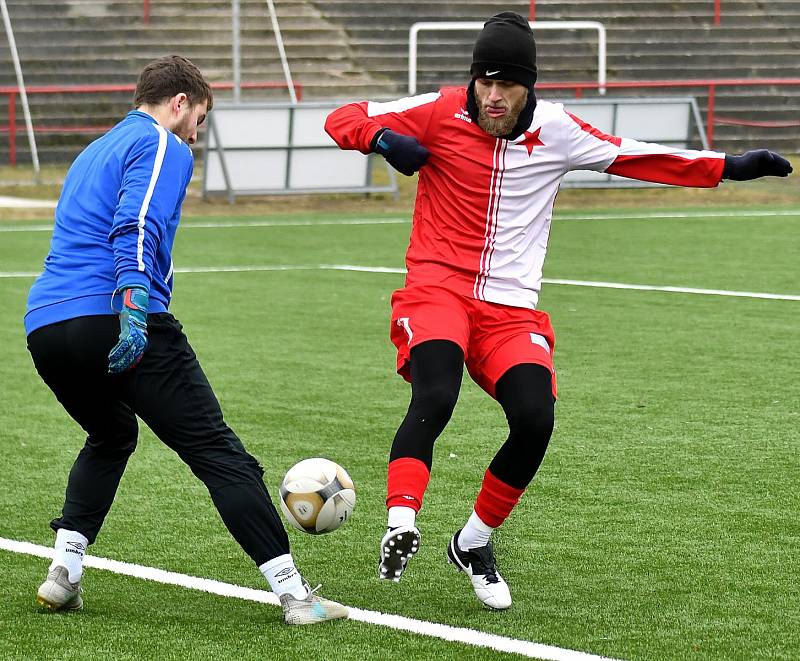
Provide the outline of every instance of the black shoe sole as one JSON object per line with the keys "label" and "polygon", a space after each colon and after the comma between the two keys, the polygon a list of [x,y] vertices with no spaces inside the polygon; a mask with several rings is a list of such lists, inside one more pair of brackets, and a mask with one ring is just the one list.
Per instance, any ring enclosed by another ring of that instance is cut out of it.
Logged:
{"label": "black shoe sole", "polygon": [[[403,539],[395,538],[386,541],[386,546],[381,547],[381,559],[379,563],[378,570],[379,578],[383,580],[391,580],[398,583],[407,564],[408,560],[416,554],[419,548],[420,535],[410,532],[404,532],[399,535]],[[389,541],[395,541],[394,545],[389,545]]]}

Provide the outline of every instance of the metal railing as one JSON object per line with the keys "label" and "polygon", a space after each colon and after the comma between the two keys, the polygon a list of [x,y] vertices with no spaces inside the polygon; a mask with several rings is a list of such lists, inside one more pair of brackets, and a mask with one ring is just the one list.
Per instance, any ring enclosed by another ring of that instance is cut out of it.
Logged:
{"label": "metal railing", "polygon": [[[706,89],[706,132],[709,144],[713,146],[715,125],[750,126],[764,128],[779,128],[800,126],[799,120],[781,121],[746,120],[717,116],[715,107],[717,89],[725,87],[800,87],[800,78],[764,78],[744,79],[723,79],[659,80],[629,81],[607,81],[602,85],[607,89],[653,89],[682,90],[693,88]],[[7,133],[9,137],[9,164],[16,165],[16,146],[17,134],[25,130],[16,123],[16,106],[19,90],[16,86],[0,86],[0,94],[8,97],[8,123],[0,126],[0,134]],[[131,92],[135,89],[134,85],[97,85],[64,86],[54,85],[28,87],[28,93],[32,95],[49,94]],[[582,98],[584,91],[600,90],[600,83],[593,81],[577,82],[543,82],[536,85],[537,90],[571,90],[576,98]],[[38,134],[62,134],[77,133],[98,134],[108,130],[111,126],[44,126],[38,125],[33,128]],[[241,84],[244,89],[267,89],[286,88],[286,82],[255,82]],[[211,86],[216,90],[232,90],[232,83],[217,83]],[[302,85],[295,83],[298,99],[302,98]]]}
{"label": "metal railing", "polygon": [[[719,26],[721,23],[721,0],[713,0],[713,22],[715,26]],[[529,0],[529,8],[528,17],[531,21],[535,20],[536,12],[536,0]]]}
{"label": "metal railing", "polygon": [[[93,84],[89,85],[48,85],[26,86],[27,95],[31,96],[53,94],[90,94],[132,92],[136,89],[134,84]],[[7,133],[9,142],[9,164],[15,167],[17,160],[17,134],[25,129],[16,125],[16,107],[20,89],[16,86],[0,86],[0,96],[7,95],[8,120],[6,125],[0,125],[0,133]],[[98,134],[109,130],[112,126],[75,126],[35,125],[34,133],[64,134],[75,133]],[[241,89],[287,89],[287,83],[280,81],[242,82]],[[211,83],[212,90],[233,90],[233,82]],[[294,89],[298,99],[302,98],[302,84],[294,82]]]}
{"label": "metal railing", "polygon": [[[417,91],[417,62],[418,34],[422,31],[480,31],[484,25],[482,21],[476,22],[419,22],[412,25],[409,32],[409,73],[408,90],[410,95],[415,95]],[[606,47],[606,30],[602,23],[594,21],[528,21],[533,30],[559,30],[572,29],[593,30],[597,31],[598,39],[598,90],[601,95],[605,93],[607,48]]]}
{"label": "metal railing", "polygon": [[[706,132],[709,145],[713,147],[714,131],[715,124],[763,127],[783,127],[800,125],[794,122],[772,122],[737,120],[717,117],[715,113],[716,91],[718,87],[800,86],[800,78],[766,78],[748,79],[733,78],[729,79],[656,80],[634,81],[616,81],[604,83],[607,89],[672,89],[707,88],[706,119]],[[575,90],[575,98],[581,98],[583,90],[599,89],[598,83],[590,82],[537,83],[536,88],[541,90],[548,89],[560,89]]]}

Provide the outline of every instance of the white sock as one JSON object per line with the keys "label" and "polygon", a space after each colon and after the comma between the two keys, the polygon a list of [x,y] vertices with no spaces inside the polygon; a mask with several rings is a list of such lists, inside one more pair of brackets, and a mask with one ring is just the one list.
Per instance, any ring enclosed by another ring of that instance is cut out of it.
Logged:
{"label": "white sock", "polygon": [[77,583],[81,578],[83,569],[82,564],[83,558],[88,544],[88,540],[85,536],[78,532],[64,529],[58,529],[56,534],[55,551],[54,556],[48,571],[52,571],[56,566],[62,566],[66,568],[68,572],[68,580],[72,583]]}
{"label": "white sock", "polygon": [[389,508],[388,513],[388,517],[387,528],[395,528],[403,526],[408,527],[414,527],[415,525],[416,512],[413,508],[401,506],[394,506]]}
{"label": "white sock", "polygon": [[269,560],[258,568],[269,583],[273,592],[278,596],[288,593],[298,599],[304,599],[308,594],[308,590],[300,574],[296,568],[292,556],[288,553]]}
{"label": "white sock", "polygon": [[459,548],[464,551],[485,546],[489,541],[493,528],[485,524],[473,510],[469,519],[459,535],[458,542]]}

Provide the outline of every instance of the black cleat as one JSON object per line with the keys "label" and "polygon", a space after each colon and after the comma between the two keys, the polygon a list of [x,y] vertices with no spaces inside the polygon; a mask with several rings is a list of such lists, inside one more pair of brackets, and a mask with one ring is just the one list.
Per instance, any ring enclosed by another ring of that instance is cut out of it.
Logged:
{"label": "black cleat", "polygon": [[458,546],[459,529],[452,538],[447,550],[448,562],[455,565],[458,571],[463,571],[470,579],[477,598],[489,609],[502,610],[509,608],[512,602],[508,586],[497,570],[495,558],[491,541],[485,546],[466,551],[462,551]]}
{"label": "black cleat", "polygon": [[389,529],[381,541],[379,569],[379,578],[399,582],[400,578],[406,567],[408,560],[418,551],[420,539],[419,530],[415,527],[402,526],[395,528]]}

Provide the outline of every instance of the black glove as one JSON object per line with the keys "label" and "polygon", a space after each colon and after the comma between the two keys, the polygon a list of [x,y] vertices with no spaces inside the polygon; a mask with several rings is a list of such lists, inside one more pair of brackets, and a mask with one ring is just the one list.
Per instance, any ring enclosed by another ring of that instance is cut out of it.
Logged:
{"label": "black glove", "polygon": [[790,162],[780,155],[765,149],[746,151],[743,155],[736,156],[726,155],[722,179],[727,179],[741,181],[751,180],[765,176],[776,176],[785,177],[793,171]]}
{"label": "black glove", "polygon": [[373,152],[382,155],[391,166],[406,176],[411,176],[421,168],[427,160],[430,153],[428,149],[421,145],[415,137],[399,134],[385,127],[378,132],[372,140],[371,147]]}

